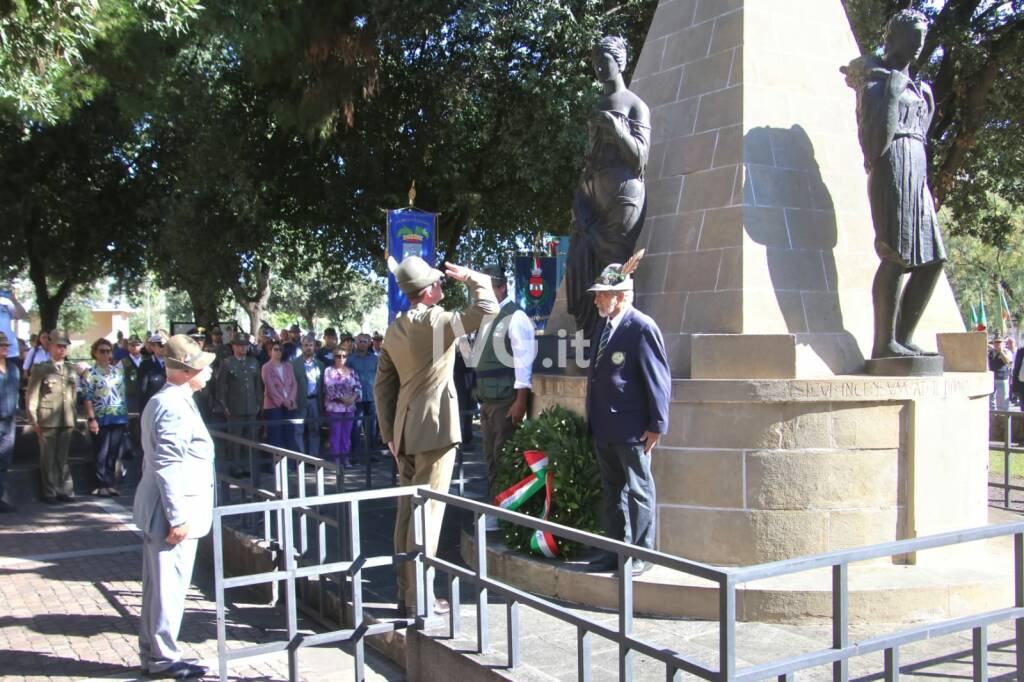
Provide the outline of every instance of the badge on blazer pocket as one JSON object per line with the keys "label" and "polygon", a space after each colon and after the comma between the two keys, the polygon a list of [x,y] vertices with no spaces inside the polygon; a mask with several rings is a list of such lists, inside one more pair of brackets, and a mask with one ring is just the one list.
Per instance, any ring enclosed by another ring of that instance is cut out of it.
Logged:
{"label": "badge on blazer pocket", "polygon": [[625,358],[625,352],[617,351],[612,354],[611,359],[613,364],[618,365],[623,365]]}

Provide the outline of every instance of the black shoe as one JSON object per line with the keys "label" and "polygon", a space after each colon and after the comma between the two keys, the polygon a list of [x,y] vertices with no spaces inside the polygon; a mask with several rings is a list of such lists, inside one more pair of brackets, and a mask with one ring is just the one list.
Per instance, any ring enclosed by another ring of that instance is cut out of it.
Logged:
{"label": "black shoe", "polygon": [[608,554],[604,554],[590,561],[587,565],[587,572],[603,572],[616,571],[618,568],[618,559],[616,555]]}
{"label": "black shoe", "polygon": [[158,671],[151,671],[146,673],[148,677],[156,679],[190,679],[204,677],[208,672],[208,668],[204,666],[184,661],[177,661],[165,669]]}
{"label": "black shoe", "polygon": [[44,496],[42,499],[43,502],[50,505],[56,505],[58,502],[58,498],[51,496]]}
{"label": "black shoe", "polygon": [[0,499],[0,513],[9,513],[18,511],[16,507]]}
{"label": "black shoe", "polygon": [[72,499],[74,499],[72,495],[62,494],[58,494],[56,499],[62,502],[69,502],[74,500]]}

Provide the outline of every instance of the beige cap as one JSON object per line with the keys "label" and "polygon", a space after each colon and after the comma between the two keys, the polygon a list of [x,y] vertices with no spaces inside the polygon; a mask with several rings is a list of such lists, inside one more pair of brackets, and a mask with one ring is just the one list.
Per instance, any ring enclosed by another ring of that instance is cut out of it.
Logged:
{"label": "beige cap", "polygon": [[419,292],[444,277],[443,273],[432,267],[421,258],[417,256],[408,256],[396,265],[393,258],[389,259],[389,269],[395,277],[397,283],[402,292],[408,296]]}
{"label": "beige cap", "polygon": [[197,371],[201,370],[212,363],[216,358],[215,354],[202,351],[197,342],[188,335],[176,334],[165,343],[165,361],[168,367],[172,368]]}

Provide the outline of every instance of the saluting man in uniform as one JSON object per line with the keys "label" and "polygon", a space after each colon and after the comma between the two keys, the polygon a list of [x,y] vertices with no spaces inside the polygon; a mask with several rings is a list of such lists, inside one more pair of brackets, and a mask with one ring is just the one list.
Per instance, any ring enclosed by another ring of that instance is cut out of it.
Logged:
{"label": "saluting man in uniform", "polygon": [[[473,305],[460,312],[447,312],[438,304],[444,297],[441,286],[444,275],[417,256],[408,256],[399,265],[390,260],[389,266],[401,290],[409,298],[410,308],[397,316],[388,329],[380,353],[374,391],[381,434],[396,461],[401,486],[429,484],[432,490],[448,492],[457,446],[461,441],[460,420],[453,373],[457,337],[478,330],[486,315],[495,315],[499,309],[487,275],[446,262],[446,274],[468,286]],[[396,517],[394,539],[396,554],[414,550],[414,539],[410,498],[400,497]],[[445,505],[431,500],[427,505],[425,548],[429,556],[436,553]],[[397,574],[400,610],[413,611],[417,602],[412,562],[405,562]],[[444,599],[431,603],[433,590],[427,586],[426,609],[442,615],[451,608]]]}
{"label": "saluting man in uniform", "polygon": [[[632,306],[633,280],[630,275],[642,256],[642,250],[625,263],[608,265],[588,291],[593,292],[600,319],[595,332],[597,343],[591,353],[587,388],[586,409],[600,471],[603,493],[603,527],[608,537],[648,549],[654,549],[656,499],[651,467],[652,450],[661,434],[667,432],[671,375],[662,334],[654,320]],[[603,554],[588,565],[590,571],[617,570],[617,555]],[[638,576],[650,566],[642,560],[633,560],[632,573]]]}
{"label": "saluting man in uniform", "polygon": [[76,395],[78,376],[70,362],[65,359],[70,341],[66,333],[54,331],[50,335],[50,360],[33,365],[26,393],[26,405],[30,423],[39,440],[43,500],[50,504],[71,500],[73,496],[73,483],[68,462],[68,454],[76,416]]}
{"label": "saluting man in uniform", "polygon": [[212,523],[214,472],[214,452],[213,443],[194,400],[194,393],[203,389],[210,377],[214,354],[203,352],[195,340],[178,333],[166,342],[166,383],[146,405],[142,417],[144,462],[142,476],[135,495],[133,510],[134,521],[143,534],[142,607],[140,616],[139,651],[142,672],[150,677],[180,679],[202,677],[207,671],[206,667],[184,660],[177,641],[192,573],[198,539],[209,533]]}
{"label": "saluting man in uniform", "polygon": [[[228,422],[229,433],[251,440],[256,440],[256,426],[254,422],[261,407],[263,398],[263,386],[259,361],[247,354],[249,343],[247,336],[243,333],[236,333],[231,342],[232,356],[224,360],[218,372],[216,393]],[[232,463],[231,476],[243,475],[247,470],[247,466],[242,463],[243,446],[233,442],[228,445]]]}

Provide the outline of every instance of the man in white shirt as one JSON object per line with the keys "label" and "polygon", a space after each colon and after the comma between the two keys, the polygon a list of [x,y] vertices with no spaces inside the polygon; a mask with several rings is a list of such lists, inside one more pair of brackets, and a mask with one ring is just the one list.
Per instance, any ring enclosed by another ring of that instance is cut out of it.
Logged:
{"label": "man in white shirt", "polygon": [[[500,305],[498,314],[486,322],[474,347],[476,378],[474,393],[480,405],[481,427],[484,451],[488,465],[488,492],[491,499],[499,492],[495,488],[499,453],[527,412],[528,400],[532,385],[532,366],[535,355],[535,329],[531,320],[508,294],[508,282],[503,268],[497,265],[484,267],[482,271],[490,276],[492,290]],[[489,524],[489,530],[497,529],[495,524]]]}

